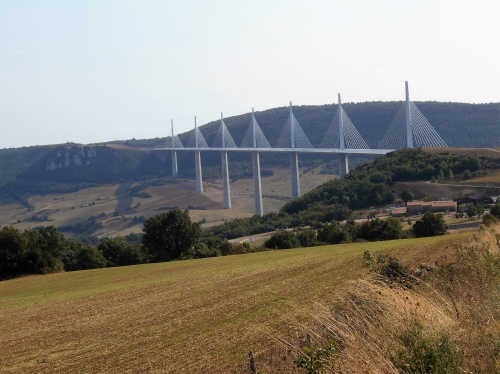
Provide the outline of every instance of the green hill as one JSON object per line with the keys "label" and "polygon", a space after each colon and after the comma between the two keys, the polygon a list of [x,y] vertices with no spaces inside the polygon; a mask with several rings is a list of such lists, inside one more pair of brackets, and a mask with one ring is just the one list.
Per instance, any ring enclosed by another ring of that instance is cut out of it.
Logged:
{"label": "green hill", "polygon": [[[75,144],[28,147],[0,150],[0,185],[19,192],[40,192],[54,190],[78,189],[88,184],[117,183],[126,180],[143,180],[171,176],[170,154],[149,151],[142,148],[160,147],[165,145],[166,137],[153,139],[117,141],[86,148]],[[416,102],[419,108],[449,146],[458,147],[492,147],[495,142],[500,143],[500,103],[477,104],[428,102]],[[344,109],[370,147],[376,148],[400,107],[401,102],[343,103]],[[314,146],[319,144],[337,109],[337,105],[322,105],[318,106],[294,106],[294,114]],[[276,144],[289,112],[287,106],[256,112],[256,118],[272,146]],[[251,175],[251,155],[232,152],[229,156],[231,178],[237,178]],[[252,115],[248,113],[224,119],[236,143],[241,144]],[[325,164],[325,172],[331,173],[337,170],[337,158],[329,156],[305,155],[300,157],[301,166],[315,166]],[[206,179],[220,177],[220,155],[206,152],[202,156],[203,172]],[[194,158],[190,152],[178,152],[180,177],[194,178]],[[280,154],[262,154],[261,159],[262,166],[288,166],[288,156]],[[200,127],[208,143],[212,144],[219,125],[218,119]],[[351,157],[351,168],[372,159],[367,157]],[[187,145],[191,132],[178,135],[182,142]],[[95,153],[89,156],[91,150]]]}

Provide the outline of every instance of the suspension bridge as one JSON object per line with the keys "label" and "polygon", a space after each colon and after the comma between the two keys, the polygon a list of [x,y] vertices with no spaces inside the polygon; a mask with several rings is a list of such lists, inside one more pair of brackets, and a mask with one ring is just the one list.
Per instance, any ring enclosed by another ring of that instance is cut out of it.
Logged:
{"label": "suspension bridge", "polygon": [[338,97],[338,108],[319,146],[314,148],[293,113],[293,107],[291,101],[289,115],[275,147],[271,146],[256,119],[252,107],[252,117],[247,131],[240,147],[237,146],[225,124],[222,113],[220,124],[212,145],[210,147],[197,125],[195,116],[195,127],[185,148],[178,136],[174,134],[173,121],[171,123],[171,136],[167,140],[167,146],[163,148],[154,148],[155,151],[171,151],[172,169],[172,177],[178,177],[177,151],[193,151],[195,156],[196,193],[203,193],[201,158],[201,151],[221,152],[222,166],[223,208],[231,209],[230,181],[229,176],[228,152],[251,152],[253,165],[254,203],[254,214],[262,216],[264,212],[262,195],[259,154],[267,152],[288,153],[290,158],[292,199],[301,197],[298,161],[298,154],[337,154],[339,161],[339,175],[342,179],[349,172],[348,163],[348,155],[382,155],[400,148],[427,147],[448,147],[409,97],[408,82],[405,82],[406,99],[402,104],[377,149],[370,149],[342,107],[340,93]]}

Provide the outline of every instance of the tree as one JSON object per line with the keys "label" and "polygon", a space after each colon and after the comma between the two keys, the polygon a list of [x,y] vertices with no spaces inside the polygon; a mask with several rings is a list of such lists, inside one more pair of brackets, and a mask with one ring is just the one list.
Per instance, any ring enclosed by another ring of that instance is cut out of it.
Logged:
{"label": "tree", "polygon": [[386,220],[376,219],[369,221],[364,222],[361,226],[358,235],[358,237],[363,239],[372,241],[400,239],[402,237],[403,233],[401,222],[395,217],[388,217]]}
{"label": "tree", "polygon": [[477,205],[476,208],[476,213],[478,217],[481,217],[484,213],[484,206],[482,205]]}
{"label": "tree", "polygon": [[297,234],[297,239],[299,240],[301,247],[311,247],[316,245],[316,231],[314,230],[306,230]]}
{"label": "tree", "polygon": [[452,169],[449,169],[449,179],[452,180],[453,180],[454,177]]}
{"label": "tree", "polygon": [[103,254],[107,261],[107,266],[123,266],[144,263],[146,259],[140,243],[134,244],[136,245],[129,244],[123,236],[117,236],[116,238],[106,239],[100,243],[97,247]]}
{"label": "tree", "polygon": [[278,233],[271,236],[264,244],[265,248],[278,249],[286,249],[295,248],[301,246],[299,241],[293,232],[283,231]]}
{"label": "tree", "polygon": [[431,212],[426,212],[422,218],[422,219],[416,221],[413,226],[413,230],[417,238],[418,237],[425,237],[441,235],[445,234],[447,231],[447,226],[445,222],[442,214],[435,214]]}
{"label": "tree", "polygon": [[25,241],[20,232],[15,228],[11,226],[3,226],[0,231],[0,279],[4,279],[22,274],[22,266],[24,255],[24,251]]}
{"label": "tree", "polygon": [[467,210],[466,212],[468,217],[472,217],[479,213],[476,206],[472,205],[470,205]]}
{"label": "tree", "polygon": [[202,232],[200,223],[191,221],[187,210],[183,212],[176,208],[166,213],[162,213],[150,218],[145,221],[144,225],[142,242],[148,253],[152,262],[156,262],[169,261],[180,258],[182,254],[188,251],[193,245],[199,241]]}
{"label": "tree", "polygon": [[406,188],[401,191],[400,196],[402,200],[405,204],[409,201],[413,201],[414,197],[414,195],[410,189]]}
{"label": "tree", "polygon": [[345,242],[349,242],[353,240],[349,232],[344,227],[340,227],[338,223],[334,222],[334,223],[326,226],[322,229],[318,231],[317,238],[320,242],[331,244],[337,244]]}
{"label": "tree", "polygon": [[232,243],[227,240],[224,240],[219,244],[218,249],[223,256],[225,256],[229,255],[233,253],[234,247]]}
{"label": "tree", "polygon": [[471,174],[470,170],[466,169],[466,171],[465,169],[462,175],[462,179],[466,180],[472,178],[472,174]]}
{"label": "tree", "polygon": [[491,207],[490,212],[490,214],[494,215],[495,217],[500,218],[500,203],[496,203],[495,205]]}

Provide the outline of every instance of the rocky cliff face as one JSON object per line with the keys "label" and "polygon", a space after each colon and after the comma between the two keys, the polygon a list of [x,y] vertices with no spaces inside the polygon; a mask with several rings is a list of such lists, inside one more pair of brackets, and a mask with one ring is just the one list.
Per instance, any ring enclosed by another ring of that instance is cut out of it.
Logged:
{"label": "rocky cliff face", "polygon": [[66,168],[72,164],[77,166],[88,165],[96,158],[97,154],[97,150],[92,147],[70,147],[63,151],[58,151],[55,158],[51,158],[47,159],[46,171],[53,171],[57,169]]}

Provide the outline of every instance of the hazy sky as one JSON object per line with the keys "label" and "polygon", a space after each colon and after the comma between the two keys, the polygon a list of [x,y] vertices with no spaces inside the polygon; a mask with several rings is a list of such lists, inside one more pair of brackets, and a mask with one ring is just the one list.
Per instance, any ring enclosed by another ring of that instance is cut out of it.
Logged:
{"label": "hazy sky", "polygon": [[220,118],[220,111],[227,117],[249,112],[254,105],[256,111],[287,105],[290,100],[296,105],[333,103],[340,91],[344,102],[403,100],[404,96],[404,81],[409,80],[411,100],[419,101],[500,102],[500,1],[467,0],[323,1],[244,1],[230,0],[194,1],[102,0],[96,1],[0,0],[0,148],[68,142],[88,143],[119,139],[159,137],[169,135],[169,123],[172,118],[178,134],[194,127],[193,116],[197,116],[199,125]]}

